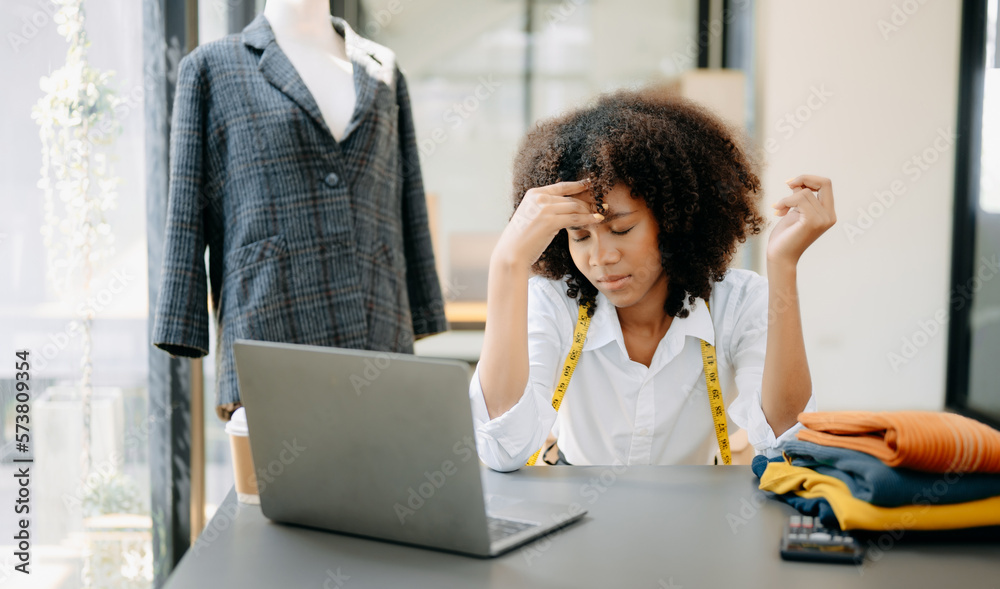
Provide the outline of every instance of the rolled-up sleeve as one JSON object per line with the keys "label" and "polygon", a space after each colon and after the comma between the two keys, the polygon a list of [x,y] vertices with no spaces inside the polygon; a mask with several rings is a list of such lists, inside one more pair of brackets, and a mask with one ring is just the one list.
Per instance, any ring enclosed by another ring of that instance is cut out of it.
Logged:
{"label": "rolled-up sleeve", "polygon": [[[749,443],[753,445],[757,454],[773,457],[781,454],[780,448],[787,441],[793,438],[803,425],[797,423],[779,436],[775,435],[764,414],[761,403],[762,381],[767,339],[768,315],[768,284],[764,278],[757,277],[737,303],[734,325],[730,342],[730,352],[735,372],[736,387],[739,394],[727,410],[730,419],[737,425],[747,431]],[[815,394],[811,394],[804,411],[816,411]]]}
{"label": "rolled-up sleeve", "polygon": [[542,279],[534,278],[529,283],[528,322],[529,379],[521,398],[510,410],[491,420],[488,413],[477,367],[470,385],[470,395],[476,431],[478,453],[483,462],[494,470],[507,472],[519,469],[544,442],[556,419],[556,413],[550,404],[557,377],[568,349],[563,348],[568,344],[573,327],[562,301],[557,300],[551,290],[552,286]]}

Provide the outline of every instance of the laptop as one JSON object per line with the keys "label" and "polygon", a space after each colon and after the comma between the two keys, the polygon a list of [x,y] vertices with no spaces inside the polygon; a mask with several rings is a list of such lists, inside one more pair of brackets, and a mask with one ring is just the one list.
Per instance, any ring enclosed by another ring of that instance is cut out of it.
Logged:
{"label": "laptop", "polygon": [[586,512],[569,506],[484,494],[469,395],[470,368],[464,362],[399,354],[239,339],[233,344],[241,400],[246,408],[252,454],[258,480],[262,513],[272,521],[483,557],[496,556],[580,519]]}

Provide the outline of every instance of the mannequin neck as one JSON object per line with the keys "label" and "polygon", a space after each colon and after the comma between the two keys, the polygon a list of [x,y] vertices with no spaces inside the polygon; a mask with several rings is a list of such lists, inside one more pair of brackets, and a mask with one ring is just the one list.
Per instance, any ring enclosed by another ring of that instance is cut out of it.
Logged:
{"label": "mannequin neck", "polygon": [[263,12],[279,41],[290,41],[301,44],[328,47],[331,42],[343,45],[343,38],[337,34],[330,21],[329,0],[267,0]]}

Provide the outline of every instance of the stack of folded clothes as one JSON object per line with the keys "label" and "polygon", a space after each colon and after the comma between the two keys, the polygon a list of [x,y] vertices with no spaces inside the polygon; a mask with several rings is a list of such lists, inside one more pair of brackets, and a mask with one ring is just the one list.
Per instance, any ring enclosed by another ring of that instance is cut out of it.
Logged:
{"label": "stack of folded clothes", "polygon": [[753,469],[760,479],[760,487],[807,515],[818,517],[824,526],[846,530],[955,530],[1000,525],[1000,432],[969,418],[948,413],[915,411],[881,412],[850,411],[803,413],[797,417],[805,427],[782,447],[784,456],[769,460],[761,455],[754,458]]}

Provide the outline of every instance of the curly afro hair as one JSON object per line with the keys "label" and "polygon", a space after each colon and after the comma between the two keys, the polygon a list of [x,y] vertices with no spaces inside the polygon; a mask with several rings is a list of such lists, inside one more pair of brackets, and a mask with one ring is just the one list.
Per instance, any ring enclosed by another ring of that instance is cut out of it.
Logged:
{"label": "curly afro hair", "polygon": [[[600,211],[603,196],[620,182],[629,188],[633,198],[642,198],[659,222],[658,241],[662,265],[670,281],[664,309],[669,316],[688,317],[685,297],[692,305],[697,297],[707,300],[715,282],[722,280],[738,246],[750,235],[758,235],[767,224],[756,209],[760,196],[760,182],[753,157],[737,143],[743,137],[695,102],[670,94],[649,90],[621,90],[600,96],[595,104],[540,123],[523,138],[514,162],[513,193],[515,211],[528,189],[562,181],[589,178]],[[532,268],[537,273],[551,279],[567,281],[567,295],[595,308],[597,290],[576,266],[570,255],[567,230],[559,232]]]}

